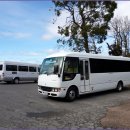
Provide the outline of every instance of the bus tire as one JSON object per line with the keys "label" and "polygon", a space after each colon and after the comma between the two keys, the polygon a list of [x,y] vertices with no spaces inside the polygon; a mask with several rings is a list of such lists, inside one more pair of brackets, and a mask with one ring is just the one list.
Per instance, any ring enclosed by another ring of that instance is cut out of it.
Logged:
{"label": "bus tire", "polygon": [[11,81],[6,81],[7,84],[11,84],[13,82]]}
{"label": "bus tire", "polygon": [[123,82],[118,82],[116,89],[119,93],[120,92],[123,90]]}
{"label": "bus tire", "polygon": [[37,83],[38,81],[39,80],[34,80],[34,83]]}
{"label": "bus tire", "polygon": [[15,84],[19,84],[19,78],[14,78],[13,83]]}
{"label": "bus tire", "polygon": [[77,92],[75,88],[69,88],[67,92],[66,97],[67,101],[69,101],[70,102],[75,100],[77,96]]}

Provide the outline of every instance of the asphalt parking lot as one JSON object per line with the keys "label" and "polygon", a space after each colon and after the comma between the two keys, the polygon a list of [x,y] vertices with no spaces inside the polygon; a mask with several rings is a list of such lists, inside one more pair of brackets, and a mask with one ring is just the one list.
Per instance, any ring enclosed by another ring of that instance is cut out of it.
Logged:
{"label": "asphalt parking lot", "polygon": [[[38,84],[29,82],[29,83],[25,82],[27,83],[13,84],[0,83],[0,128],[103,128],[102,123],[101,125],[101,120],[106,114],[109,107],[117,106],[125,102],[130,100],[130,87],[127,87],[123,92],[119,93],[112,90],[112,91],[103,92],[81,96],[80,98],[73,102],[66,102],[65,100],[59,99],[51,99],[44,96],[38,94],[37,89],[37,85]],[[107,126],[107,128],[112,128],[108,126]]]}

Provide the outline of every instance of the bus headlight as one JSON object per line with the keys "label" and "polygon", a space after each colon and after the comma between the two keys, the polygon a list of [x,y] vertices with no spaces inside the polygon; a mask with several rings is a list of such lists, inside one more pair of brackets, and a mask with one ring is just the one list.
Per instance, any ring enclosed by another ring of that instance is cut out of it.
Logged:
{"label": "bus headlight", "polygon": [[53,87],[52,92],[60,92],[61,90],[61,88],[54,88]]}

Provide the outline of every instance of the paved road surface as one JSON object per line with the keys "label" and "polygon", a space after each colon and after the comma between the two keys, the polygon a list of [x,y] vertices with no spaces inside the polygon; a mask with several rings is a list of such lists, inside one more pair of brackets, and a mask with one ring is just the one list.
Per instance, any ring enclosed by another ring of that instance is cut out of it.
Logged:
{"label": "paved road surface", "polygon": [[69,103],[64,100],[60,99],[51,99],[38,94],[37,89],[37,84],[33,83],[28,83],[12,84],[0,83],[0,128],[102,128],[101,121],[101,120],[105,115],[107,111],[107,108],[112,106],[116,106],[125,101],[125,102],[129,100],[130,100],[130,88],[126,88],[123,92],[119,93],[113,91],[101,92],[99,93],[86,95],[81,97],[77,100],[73,102]]}

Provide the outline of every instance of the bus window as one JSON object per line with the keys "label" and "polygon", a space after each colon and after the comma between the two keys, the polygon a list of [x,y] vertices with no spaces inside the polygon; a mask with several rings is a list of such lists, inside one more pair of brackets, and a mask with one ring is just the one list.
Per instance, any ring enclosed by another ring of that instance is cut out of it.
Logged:
{"label": "bus window", "polygon": [[21,71],[28,72],[28,66],[19,66],[19,71]]}
{"label": "bus window", "polygon": [[36,67],[29,67],[29,72],[36,72]]}
{"label": "bus window", "polygon": [[88,61],[85,61],[85,76],[87,81],[89,79],[89,75],[88,66]]}
{"label": "bus window", "polygon": [[80,62],[79,69],[81,77],[81,78],[79,79],[84,80],[84,76],[83,69],[83,61],[81,60]]}
{"label": "bus window", "polygon": [[40,72],[40,67],[38,67],[38,72]]}
{"label": "bus window", "polygon": [[2,70],[3,66],[4,65],[0,65],[0,70]]}
{"label": "bus window", "polygon": [[17,71],[17,65],[6,65],[6,71]]}
{"label": "bus window", "polygon": [[[46,75],[50,74],[54,74],[54,66],[57,65],[58,65],[59,73],[60,71],[60,67],[62,63],[63,59],[63,57],[51,57],[53,58],[48,58],[44,59],[44,60],[41,66],[40,67],[40,74],[48,74]],[[58,73],[57,74],[58,76]]]}
{"label": "bus window", "polygon": [[[85,61],[81,60],[80,62],[79,69],[81,77],[81,80],[84,80],[84,78],[87,80],[89,79],[88,64],[88,61]],[[85,66],[84,68],[84,64],[85,62]],[[85,69],[85,70],[84,71],[84,69]],[[86,77],[84,77],[84,76],[85,76]]]}
{"label": "bus window", "polygon": [[69,80],[73,80],[77,73],[79,73],[78,69],[79,63],[79,59],[74,57],[67,57],[65,61],[64,67],[63,78],[64,81]]}

